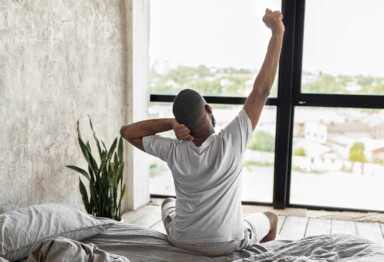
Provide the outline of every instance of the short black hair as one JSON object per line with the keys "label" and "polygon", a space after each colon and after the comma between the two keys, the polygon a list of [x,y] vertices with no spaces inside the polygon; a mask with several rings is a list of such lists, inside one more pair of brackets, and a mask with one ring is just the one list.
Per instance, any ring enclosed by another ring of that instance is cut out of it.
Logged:
{"label": "short black hair", "polygon": [[186,125],[190,129],[194,128],[200,125],[205,115],[205,105],[207,104],[204,98],[197,92],[193,90],[189,89],[185,89],[181,91],[176,97],[173,104],[173,113],[177,122]]}

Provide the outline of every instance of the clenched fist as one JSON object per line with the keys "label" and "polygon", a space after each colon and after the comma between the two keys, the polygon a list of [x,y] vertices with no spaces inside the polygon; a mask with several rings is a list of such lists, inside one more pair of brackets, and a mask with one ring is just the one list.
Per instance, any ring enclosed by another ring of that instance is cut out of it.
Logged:
{"label": "clenched fist", "polygon": [[270,28],[273,34],[280,34],[284,33],[285,28],[283,23],[282,22],[283,16],[281,12],[279,11],[273,11],[267,8],[263,17],[263,21],[268,28]]}

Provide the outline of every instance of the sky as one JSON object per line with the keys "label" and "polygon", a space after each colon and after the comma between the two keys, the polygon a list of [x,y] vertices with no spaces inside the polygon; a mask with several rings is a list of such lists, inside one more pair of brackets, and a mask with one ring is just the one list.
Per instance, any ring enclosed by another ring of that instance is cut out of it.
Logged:
{"label": "sky", "polygon": [[[183,65],[197,66],[202,64],[217,67],[229,67],[259,69],[263,61],[271,33],[261,20],[266,8],[281,10],[281,0],[151,0],[150,29],[150,58],[152,64]],[[321,1],[306,1],[305,35],[304,42],[303,70],[316,73],[320,71],[333,74],[384,76],[384,36],[382,27],[384,23],[384,0],[323,0]]]}

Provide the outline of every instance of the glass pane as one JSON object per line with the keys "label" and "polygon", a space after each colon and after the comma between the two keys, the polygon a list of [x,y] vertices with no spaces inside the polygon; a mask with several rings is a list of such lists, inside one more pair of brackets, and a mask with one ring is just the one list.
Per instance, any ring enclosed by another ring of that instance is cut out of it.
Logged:
{"label": "glass pane", "polygon": [[[281,0],[260,0],[256,1],[248,0],[182,0],[151,0],[150,5],[150,78],[151,93],[162,94],[175,94],[182,89],[187,88],[195,89],[204,95],[233,96],[247,96],[251,89],[256,75],[264,59],[271,33],[261,20],[266,8],[281,9]],[[270,96],[277,96],[277,78]]]}
{"label": "glass pane", "polygon": [[384,34],[380,32],[378,25],[382,24],[384,13],[384,0],[368,0],[364,1],[356,0],[324,0],[320,1],[306,1],[303,61],[302,82],[302,93],[326,93],[343,94],[384,95],[384,54],[383,50],[384,42]]}
{"label": "glass pane", "polygon": [[[242,201],[254,201],[272,203],[273,189],[274,157],[274,151],[275,133],[276,125],[275,121],[276,117],[276,108],[271,106],[266,106],[264,110],[258,125],[249,144],[245,155],[243,173],[243,190]],[[154,157],[150,157],[150,194],[175,195],[175,191],[172,176],[165,162],[162,161]],[[216,132],[218,132],[228,124],[238,113],[243,106],[227,105],[219,105],[211,104],[216,121]],[[151,118],[173,117],[170,103],[151,103],[149,110],[149,114]],[[173,132],[168,132],[164,135],[173,136]]]}
{"label": "glass pane", "polygon": [[299,107],[295,109],[294,130],[294,136],[292,154],[292,174],[290,203],[297,204],[323,206],[360,209],[379,210],[384,211],[384,192],[382,188],[384,183],[384,110],[368,109],[326,108]]}

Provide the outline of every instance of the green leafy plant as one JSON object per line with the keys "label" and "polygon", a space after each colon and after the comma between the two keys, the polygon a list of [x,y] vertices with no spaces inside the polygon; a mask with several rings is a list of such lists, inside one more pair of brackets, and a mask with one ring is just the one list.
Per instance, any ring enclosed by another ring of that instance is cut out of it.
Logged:
{"label": "green leafy plant", "polygon": [[124,161],[123,160],[123,142],[122,138],[115,138],[110,148],[108,150],[104,143],[104,142],[98,139],[94,130],[91,119],[89,118],[90,125],[97,148],[100,160],[98,165],[93,155],[89,141],[85,143],[82,139],[78,121],[77,125],[78,141],[83,155],[88,165],[88,171],[73,165],[67,165],[67,167],[78,172],[89,181],[89,197],[85,186],[79,176],[79,187],[86,212],[95,216],[112,218],[116,220],[121,220],[122,211],[121,208],[121,202],[124,196],[126,190],[126,186],[123,182]]}

